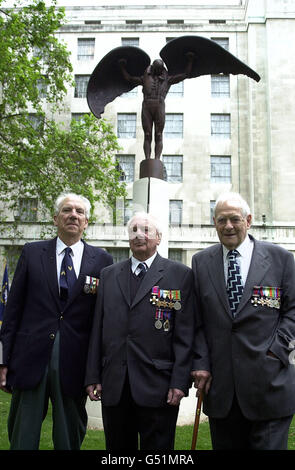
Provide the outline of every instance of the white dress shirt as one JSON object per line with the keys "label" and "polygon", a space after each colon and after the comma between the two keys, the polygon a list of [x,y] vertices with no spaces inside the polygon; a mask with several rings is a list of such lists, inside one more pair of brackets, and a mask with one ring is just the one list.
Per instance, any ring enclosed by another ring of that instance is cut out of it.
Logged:
{"label": "white dress shirt", "polygon": [[[74,269],[76,274],[77,279],[78,278],[80,271],[82,256],[83,256],[84,246],[83,242],[80,239],[78,242],[73,245],[69,246],[72,250],[72,254],[71,254],[73,262]],[[62,261],[64,257],[64,251],[67,246],[58,236],[56,244],[56,253],[57,275],[58,283],[59,285],[59,280]]]}
{"label": "white dress shirt", "polygon": [[136,275],[141,271],[137,272],[138,265],[141,263],[145,263],[147,266],[147,268],[151,268],[150,267],[153,261],[157,254],[157,252],[155,252],[153,256],[144,261],[144,262],[137,259],[133,256],[131,258],[131,265],[132,273],[135,273]]}
{"label": "white dress shirt", "polygon": [[[246,281],[252,257],[253,250],[254,246],[254,243],[247,234],[244,241],[236,248],[239,254],[237,257],[237,261],[240,267],[240,272],[243,286],[245,286]],[[223,244],[223,255],[224,267],[225,281],[227,286],[228,266],[228,255],[229,251]]]}

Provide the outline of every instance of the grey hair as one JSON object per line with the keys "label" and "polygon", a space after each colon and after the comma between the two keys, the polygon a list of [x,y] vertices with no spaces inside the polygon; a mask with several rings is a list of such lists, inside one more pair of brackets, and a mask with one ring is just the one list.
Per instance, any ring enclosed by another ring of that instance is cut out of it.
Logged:
{"label": "grey hair", "polygon": [[85,208],[85,215],[88,220],[90,216],[91,206],[90,201],[85,197],[81,195],[78,195],[74,193],[63,193],[58,196],[58,197],[55,202],[55,206],[54,211],[55,209],[55,215],[58,215],[60,211],[61,207],[62,204],[64,200],[69,198],[73,199],[78,200],[84,204]]}
{"label": "grey hair", "polygon": [[138,212],[134,213],[132,217],[129,220],[127,224],[128,232],[134,218],[138,217],[142,218],[146,220],[150,223],[155,227],[157,232],[160,235],[158,236],[162,236],[162,229],[160,224],[157,218],[151,214],[143,211],[142,212]]}
{"label": "grey hair", "polygon": [[227,193],[222,193],[217,199],[215,205],[214,212],[214,216],[216,216],[216,213],[218,204],[221,204],[225,202],[230,202],[241,210],[243,217],[247,217],[251,212],[250,208],[248,204],[239,193],[233,192],[225,192]]}

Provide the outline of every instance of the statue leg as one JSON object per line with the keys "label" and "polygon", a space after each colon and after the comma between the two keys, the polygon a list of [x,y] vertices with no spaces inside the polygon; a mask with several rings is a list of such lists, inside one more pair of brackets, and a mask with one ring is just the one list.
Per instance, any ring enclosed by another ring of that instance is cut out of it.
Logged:
{"label": "statue leg", "polygon": [[151,150],[152,132],[152,128],[153,124],[152,117],[147,106],[143,103],[142,110],[142,125],[144,133],[144,142],[143,147],[146,160],[147,159],[151,158]]}
{"label": "statue leg", "polygon": [[162,153],[163,147],[163,133],[165,122],[165,104],[163,103],[159,105],[159,107],[155,122],[155,159],[160,159]]}

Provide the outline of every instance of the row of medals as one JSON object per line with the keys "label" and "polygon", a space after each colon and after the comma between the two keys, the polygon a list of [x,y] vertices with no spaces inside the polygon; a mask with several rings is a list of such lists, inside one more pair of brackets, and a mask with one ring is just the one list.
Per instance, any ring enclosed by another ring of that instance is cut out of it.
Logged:
{"label": "row of medals", "polygon": [[272,308],[280,309],[280,298],[263,297],[253,296],[251,300],[251,303],[256,307],[259,305],[266,306]]}
{"label": "row of medals", "polygon": [[175,301],[171,299],[166,300],[162,300],[158,298],[157,294],[152,293],[150,300],[151,303],[157,307],[156,314],[155,329],[159,329],[163,328],[165,332],[169,331],[170,327],[170,323],[169,321],[171,312],[169,312],[162,310],[167,308],[171,310],[173,309],[177,311],[181,309],[181,303],[179,299]]}

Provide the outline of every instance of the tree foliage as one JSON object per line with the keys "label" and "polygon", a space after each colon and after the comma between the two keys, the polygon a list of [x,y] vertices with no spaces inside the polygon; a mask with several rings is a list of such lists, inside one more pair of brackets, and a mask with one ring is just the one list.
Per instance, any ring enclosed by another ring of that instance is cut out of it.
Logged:
{"label": "tree foliage", "polygon": [[93,202],[97,201],[112,204],[116,198],[125,194],[125,190],[120,181],[120,174],[117,170],[114,155],[119,149],[116,137],[109,124],[102,119],[98,120],[92,116],[86,115],[78,122],[74,120],[66,125],[59,121],[58,114],[64,107],[64,99],[68,86],[73,86],[72,69],[69,53],[64,45],[56,39],[56,32],[65,21],[64,10],[56,7],[56,0],[51,0],[51,5],[46,7],[44,0],[29,0],[24,7],[22,0],[16,0],[15,7],[7,9],[4,1],[0,0],[0,161],[0,196],[3,208],[2,216],[8,208],[13,211],[17,210],[20,198],[37,197],[43,207],[51,210],[53,201],[60,192],[68,190],[83,194]]}

